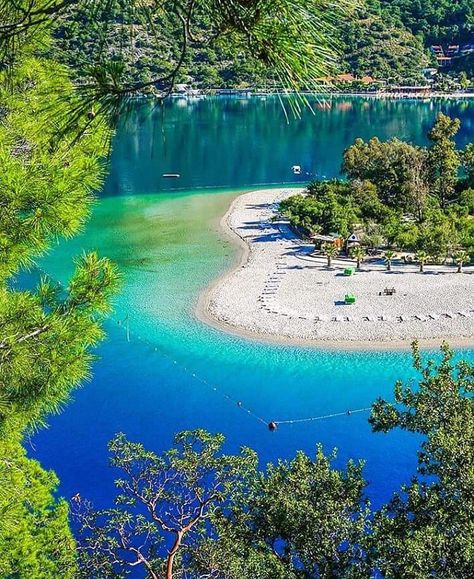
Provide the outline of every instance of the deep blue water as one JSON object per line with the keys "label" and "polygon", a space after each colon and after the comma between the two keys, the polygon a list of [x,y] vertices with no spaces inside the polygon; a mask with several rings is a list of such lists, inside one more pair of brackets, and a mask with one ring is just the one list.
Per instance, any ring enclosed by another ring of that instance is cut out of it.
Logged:
{"label": "deep blue water", "polygon": [[[31,454],[58,473],[61,480],[60,493],[68,497],[79,492],[100,507],[112,504],[114,472],[107,465],[106,443],[119,431],[157,451],[168,448],[176,431],[200,427],[227,435],[226,451],[236,452],[242,444],[258,450],[262,463],[293,456],[299,448],[313,454],[316,444],[321,441],[326,449],[339,448],[338,466],[350,458],[365,459],[369,495],[377,507],[414,474],[418,437],[397,431],[386,435],[371,433],[366,413],[294,425],[283,425],[274,433],[221,394],[227,393],[267,421],[323,415],[368,406],[378,396],[391,397],[395,379],[414,377],[408,352],[339,352],[276,346],[236,338],[203,325],[192,315],[200,290],[233,262],[233,249],[217,229],[216,221],[223,215],[236,190],[262,183],[276,183],[293,179],[287,168],[297,161],[311,171],[331,176],[337,174],[342,150],[357,136],[397,136],[418,142],[439,108],[446,108],[462,117],[465,126],[459,142],[465,143],[473,137],[473,106],[465,103],[415,103],[339,99],[333,107],[287,125],[277,103],[272,100],[246,102],[213,98],[184,106],[176,102],[167,104],[164,115],[142,103],[125,120],[116,137],[109,179],[86,232],[73,240],[59,245],[41,265],[54,277],[65,281],[71,270],[71,256],[91,247],[117,261],[125,278],[122,290],[116,301],[114,318],[107,323],[108,338],[99,349],[93,380],[78,391],[63,413],[50,419],[50,428],[35,435]],[[162,192],[173,186],[160,177],[165,170],[176,170],[184,175],[179,185],[188,188],[179,194]],[[132,332],[128,343],[123,327],[116,322],[128,315]],[[219,387],[218,393],[193,378],[193,373]],[[205,192],[192,187],[226,187]],[[473,350],[461,354],[473,360]]]}

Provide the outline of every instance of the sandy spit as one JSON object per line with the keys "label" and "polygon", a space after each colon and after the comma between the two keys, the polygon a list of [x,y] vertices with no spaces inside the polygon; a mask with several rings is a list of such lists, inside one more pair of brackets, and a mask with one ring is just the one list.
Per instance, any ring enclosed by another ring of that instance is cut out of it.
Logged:
{"label": "sandy spit", "polygon": [[[275,219],[279,201],[302,190],[280,188],[246,193],[235,198],[219,225],[233,240],[237,249],[235,261],[231,269],[202,292],[195,315],[204,322],[218,329],[253,340],[303,347],[314,347],[322,349],[356,350],[409,349],[411,341],[417,338],[423,348],[437,348],[444,339],[454,347],[469,348],[474,346],[474,267],[465,267],[465,273],[457,274],[452,266],[428,266],[422,275],[416,265],[404,265],[395,260],[392,272],[388,272],[380,259],[364,262],[360,271],[348,278],[343,275],[344,268],[355,263],[337,259],[329,269],[324,258],[312,256],[312,246],[295,236],[285,220]],[[346,293],[352,293],[358,298],[355,305],[342,304]],[[394,296],[379,296],[385,287],[397,289]]]}

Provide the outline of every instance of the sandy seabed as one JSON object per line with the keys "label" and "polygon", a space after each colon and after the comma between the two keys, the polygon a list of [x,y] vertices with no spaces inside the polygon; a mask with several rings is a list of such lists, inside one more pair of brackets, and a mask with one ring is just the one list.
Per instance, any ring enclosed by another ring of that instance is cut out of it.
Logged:
{"label": "sandy seabed", "polygon": [[[454,346],[474,346],[474,268],[465,266],[463,274],[457,274],[454,266],[426,266],[423,274],[416,265],[405,265],[395,261],[390,273],[380,258],[365,261],[359,271],[349,278],[343,275],[344,268],[356,265],[346,260],[333,260],[332,268],[328,268],[326,258],[312,256],[313,246],[296,236],[285,220],[276,219],[278,204],[282,199],[303,191],[292,189],[269,189],[243,194],[234,200],[221,225],[240,246],[238,265],[206,289],[199,301],[197,314],[199,318],[218,327],[247,337],[300,345],[328,346],[356,348],[405,347],[416,337],[423,346],[438,345],[444,339]],[[344,297],[348,292],[356,295],[356,304],[344,305]],[[395,295],[379,295],[386,288],[395,288]]]}

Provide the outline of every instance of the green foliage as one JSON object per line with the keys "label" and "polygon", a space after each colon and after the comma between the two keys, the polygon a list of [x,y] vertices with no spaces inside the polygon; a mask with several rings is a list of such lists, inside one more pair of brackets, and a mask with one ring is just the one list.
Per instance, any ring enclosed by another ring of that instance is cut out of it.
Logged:
{"label": "green foliage", "polygon": [[361,246],[356,246],[351,250],[350,254],[352,258],[356,260],[356,266],[359,270],[361,266],[361,262],[367,257],[366,250]]}
{"label": "green foliage", "polygon": [[293,196],[283,201],[280,206],[282,213],[288,217],[293,225],[302,227],[311,232],[319,232],[323,234],[336,233],[346,236],[351,232],[358,219],[358,214],[356,208],[353,204],[348,185],[335,181],[312,182],[308,187],[306,196],[301,195]]}
{"label": "green foliage", "polygon": [[25,452],[17,440],[4,440],[0,441],[0,577],[51,579],[61,577],[72,579],[75,575],[76,568],[75,543],[68,526],[68,507],[65,501],[52,498],[58,483],[55,474],[43,470],[37,462],[26,457]]}
{"label": "green foliage", "polygon": [[463,269],[463,265],[470,262],[470,257],[469,255],[466,251],[462,250],[454,254],[453,258],[458,266],[458,273],[462,273]]}
{"label": "green foliage", "polygon": [[[85,134],[72,145],[66,138],[58,140],[55,134],[55,125],[48,120],[53,113],[60,118],[68,113],[64,101],[55,95],[59,86],[63,94],[73,91],[64,69],[54,63],[28,55],[19,61],[9,83],[4,83],[0,96],[4,117],[0,130],[0,159],[2,163],[0,186],[2,193],[0,220],[0,400],[0,430],[31,428],[43,422],[47,414],[58,409],[68,398],[71,389],[88,376],[92,358],[91,348],[102,338],[101,319],[109,310],[110,298],[117,286],[117,274],[110,262],[93,254],[80,258],[69,285],[63,292],[45,278],[34,292],[17,290],[8,281],[22,268],[33,266],[37,257],[46,251],[54,240],[72,235],[82,227],[89,213],[94,191],[101,184],[102,170],[100,155],[109,132],[101,131]],[[51,95],[47,108],[44,103],[45,94]]]}
{"label": "green foliage", "polygon": [[177,434],[174,448],[158,456],[120,435],[111,442],[112,464],[124,473],[116,483],[120,491],[115,508],[96,512],[87,505],[79,506],[78,515],[82,524],[82,541],[79,552],[83,577],[126,576],[136,561],[153,577],[171,576],[172,572],[202,577],[212,572],[224,577],[299,577],[304,569],[309,576],[346,576],[347,568],[361,566],[361,553],[357,546],[366,528],[366,511],[363,498],[364,483],[361,464],[349,463],[345,471],[334,470],[331,465],[336,454],[326,457],[319,446],[314,461],[300,451],[293,461],[269,465],[265,473],[257,473],[257,455],[245,448],[236,456],[221,455],[223,438],[199,430]]}
{"label": "green foliage", "polygon": [[351,180],[370,181],[377,189],[379,201],[386,205],[408,211],[416,210],[421,214],[426,198],[425,190],[420,193],[420,189],[417,185],[426,183],[427,159],[426,151],[420,148],[394,138],[386,142],[382,142],[374,136],[367,144],[361,139],[356,139],[355,143],[344,152],[342,168],[344,174]]}
{"label": "green foliage", "polygon": [[424,266],[427,261],[428,261],[429,257],[428,253],[425,251],[421,250],[416,253],[415,258],[419,263],[420,271],[420,272],[424,272]]}
{"label": "green foliage", "polygon": [[[130,443],[121,434],[111,443],[112,463],[124,473],[116,483],[121,492],[114,509],[96,512],[88,505],[78,510],[83,526],[81,546],[81,571],[84,577],[125,577],[136,560],[152,578],[163,577],[163,567],[173,557],[175,576],[274,579],[294,579],[309,577],[365,578],[375,576],[423,579],[427,577],[470,577],[474,564],[474,552],[471,539],[474,527],[474,367],[464,362],[452,363],[453,353],[443,344],[441,361],[423,363],[416,342],[413,347],[413,362],[419,383],[395,384],[395,403],[379,399],[373,404],[370,422],[375,433],[399,428],[422,436],[416,476],[379,509],[371,511],[366,499],[362,465],[349,462],[342,471],[332,466],[336,455],[325,456],[320,446],[313,460],[300,451],[292,461],[280,461],[258,473],[256,456],[246,448],[234,457],[221,454],[222,437],[200,431],[180,433],[172,449],[158,456],[139,445]],[[176,550],[176,540],[163,542],[166,532],[183,539]],[[222,492],[214,490],[220,479]]]}
{"label": "green foliage", "polygon": [[458,179],[458,174],[461,163],[460,155],[456,148],[454,137],[460,129],[460,123],[459,119],[451,119],[449,116],[439,113],[431,130],[429,131],[428,136],[432,144],[429,150],[429,166],[431,185],[443,207],[453,199],[456,190],[456,186]]}
{"label": "green foliage", "polygon": [[419,0],[415,2],[411,0],[380,0],[381,6],[389,13],[398,15],[405,26],[412,30],[413,34],[421,36],[427,45],[436,44],[452,44],[468,42],[472,39],[472,33],[474,25],[474,8],[471,0],[459,0],[455,2],[448,0]]}
{"label": "green foliage", "polygon": [[144,2],[140,0],[103,0],[95,3],[79,0],[71,3],[66,11],[60,14],[57,32],[58,58],[63,59],[76,71],[79,91],[85,107],[92,101],[97,103],[101,111],[114,118],[130,94],[150,92],[160,98],[169,95],[176,83],[204,86],[217,82],[218,86],[238,86],[247,84],[257,77],[283,90],[297,91],[290,105],[296,116],[307,100],[298,90],[318,88],[317,78],[328,74],[335,69],[337,47],[335,29],[340,18],[350,13],[352,4],[349,0],[339,0],[335,3],[328,0],[254,0],[243,2],[229,2],[222,0],[186,0],[182,2]]}
{"label": "green foliage", "polygon": [[331,243],[325,243],[322,248],[324,254],[327,258],[327,264],[328,268],[332,266],[332,259],[338,255],[339,251],[338,247],[335,244]]}
{"label": "green foliage", "polygon": [[[57,479],[24,457],[20,444],[23,433],[44,424],[51,412],[57,412],[69,398],[71,391],[89,377],[94,348],[103,336],[102,324],[119,281],[114,265],[93,253],[80,257],[67,287],[59,287],[46,277],[36,287],[18,288],[16,275],[36,266],[36,261],[56,240],[73,235],[84,225],[103,176],[103,157],[108,151],[112,127],[130,95],[149,90],[160,97],[166,96],[192,63],[191,46],[202,61],[219,62],[221,54],[207,51],[212,41],[220,41],[218,47],[243,66],[244,58],[266,67],[280,85],[293,90],[311,86],[333,63],[334,25],[340,14],[348,12],[348,0],[342,0],[336,5],[325,0],[259,0],[244,2],[209,0],[175,2],[107,0],[86,3],[81,0],[21,0],[12,2],[0,1],[0,271],[0,512],[0,575],[7,577],[70,577],[74,570],[74,547],[67,525],[67,505],[52,498]],[[241,458],[214,459],[222,441],[200,432],[180,437],[182,454],[167,454],[168,468],[180,474],[174,494],[167,489],[167,502],[177,499],[181,492],[193,493],[193,503],[182,503],[182,508],[197,509],[196,530],[201,529],[208,510],[238,484],[239,469],[254,460],[251,452],[243,453]],[[141,534],[153,531],[138,513],[134,520],[112,512],[109,520],[124,527],[135,521]],[[58,63],[58,45],[51,41],[53,30],[67,63],[74,65],[74,84],[69,80],[69,71]],[[165,459],[149,456],[147,475],[157,474]],[[210,484],[208,476],[215,475],[214,490],[203,505],[204,480]],[[126,460],[126,442],[116,440],[116,461]],[[296,115],[305,100],[303,96],[291,104]]]}
{"label": "green foliage", "polygon": [[[474,245],[473,197],[471,189],[466,189],[472,178],[472,148],[469,144],[462,153],[456,149],[453,137],[459,129],[459,122],[440,113],[428,135],[432,145],[428,148],[420,147],[395,139],[384,142],[374,138],[366,142],[359,138],[344,152],[342,170],[349,181],[338,180],[314,182],[309,185],[305,194],[289,197],[280,204],[281,210],[293,226],[302,228],[305,232],[338,233],[346,237],[356,229],[364,244],[375,248],[387,244],[403,250],[426,252],[435,262],[443,262],[461,247],[471,252]],[[461,177],[461,163],[467,178]]]}
{"label": "green foliage", "polygon": [[[73,577],[75,565],[75,545],[68,527],[68,504],[53,497],[58,482],[54,474],[43,471],[38,463],[27,458],[20,444],[24,433],[44,424],[49,414],[58,411],[68,399],[72,390],[89,377],[94,347],[102,337],[102,322],[110,307],[110,299],[117,286],[117,272],[109,261],[92,254],[79,258],[68,287],[60,288],[44,277],[35,288],[33,283],[19,285],[17,275],[35,266],[37,258],[48,250],[53,242],[72,235],[81,229],[90,211],[94,192],[102,182],[102,159],[111,132],[99,125],[94,132],[87,131],[87,117],[79,115],[72,120],[68,99],[74,99],[72,85],[64,68],[45,57],[47,24],[35,28],[35,39],[21,33],[22,49],[11,54],[16,66],[0,70],[0,244],[0,576],[5,577],[36,577],[40,578]],[[65,119],[71,119],[75,129],[69,133],[61,130]],[[10,45],[2,34],[1,50]]]}
{"label": "green foliage", "polygon": [[463,152],[462,159],[463,166],[465,170],[467,177],[469,186],[474,188],[474,143],[469,143],[466,147],[465,151]]}
{"label": "green foliage", "polygon": [[344,45],[344,52],[345,70],[358,77],[362,77],[368,75],[380,80],[386,80],[390,82],[400,82],[420,78],[422,68],[429,63],[422,42],[407,29],[387,11],[382,11],[379,6],[365,6],[357,11],[357,17],[344,23],[340,34]]}
{"label": "green foliage", "polygon": [[450,578],[471,576],[474,565],[474,552],[471,539],[474,531],[474,400],[472,396],[474,389],[474,368],[463,362],[453,365],[452,352],[444,344],[442,361],[437,365],[432,361],[423,366],[419,351],[415,344],[414,355],[415,368],[422,374],[418,386],[397,384],[395,391],[396,405],[380,400],[374,404],[370,421],[375,431],[385,432],[397,428],[424,435],[419,456],[418,475],[375,516],[369,557],[386,577],[412,577],[417,579],[433,576]]}
{"label": "green foliage", "polygon": [[178,433],[173,449],[159,455],[147,450],[140,444],[129,442],[123,434],[118,434],[108,446],[112,455],[111,464],[121,470],[123,478],[117,480],[116,485],[120,492],[114,509],[95,512],[87,505],[80,505],[77,512],[85,539],[79,551],[83,577],[98,577],[125,576],[139,564],[152,577],[172,578],[178,564],[182,567],[189,567],[189,553],[196,548],[200,538],[212,522],[216,512],[255,477],[257,461],[255,453],[244,448],[238,456],[221,455],[223,435],[212,435],[202,430]]}

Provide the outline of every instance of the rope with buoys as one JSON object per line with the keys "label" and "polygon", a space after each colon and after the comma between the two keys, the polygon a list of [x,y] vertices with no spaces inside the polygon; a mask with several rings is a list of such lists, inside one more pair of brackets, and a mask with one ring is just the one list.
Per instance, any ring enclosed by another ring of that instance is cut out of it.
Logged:
{"label": "rope with buoys", "polygon": [[[223,391],[216,385],[201,377],[181,363],[171,357],[161,348],[159,348],[147,340],[142,340],[141,336],[137,336],[138,340],[147,343],[155,352],[160,351],[161,355],[172,361],[174,365],[178,366],[189,375],[190,375],[197,381],[212,389],[213,391],[218,392],[226,399],[234,403],[241,409],[261,423],[266,425],[270,431],[275,431],[281,425],[291,425],[329,419],[344,416],[350,416],[354,414],[371,411],[371,407],[367,407],[347,410],[346,411],[316,416],[295,419],[277,420],[267,421],[248,408],[240,401],[235,399]],[[127,333],[127,341],[130,342],[130,330],[128,324],[129,316],[128,313],[122,321],[118,320],[119,325],[124,321],[128,321],[125,329]]]}
{"label": "rope with buoys", "polygon": [[[163,347],[159,346],[147,339],[144,339],[134,331],[130,329],[130,317],[128,313],[124,317],[120,319],[113,315],[109,316],[125,333],[127,343],[131,343],[131,338],[135,337],[137,341],[147,345],[155,354],[159,354],[178,367],[194,380],[204,385],[220,395],[225,399],[254,419],[265,426],[271,431],[276,431],[279,426],[284,425],[289,425],[306,423],[345,416],[350,416],[354,414],[371,411],[371,407],[367,407],[347,410],[343,412],[334,413],[295,419],[275,420],[268,421],[254,412],[253,410],[244,405],[242,401],[236,399],[223,390],[220,386],[207,380],[166,352]],[[57,280],[53,279],[48,273],[37,266],[38,271],[53,281],[60,287],[64,288],[63,284]]]}
{"label": "rope with buoys", "polygon": [[125,329],[127,342],[130,342],[131,336],[135,336],[137,340],[151,348],[154,353],[158,353],[163,357],[167,359],[174,365],[178,367],[196,381],[206,386],[215,392],[220,394],[223,398],[234,404],[238,408],[261,423],[267,425],[268,423],[265,419],[258,415],[252,410],[243,404],[243,402],[232,397],[218,385],[210,382],[185,365],[168,354],[163,348],[158,346],[149,340],[141,337],[131,330],[129,326],[129,315],[127,314],[124,318],[120,320],[111,315],[111,319],[117,322],[118,326]]}
{"label": "rope with buoys", "polygon": [[290,424],[290,425],[295,424],[304,423],[328,419],[337,417],[346,416],[350,416],[357,413],[367,412],[371,410],[371,407],[367,407],[363,408],[353,409],[347,411],[334,413],[323,415],[301,418],[297,419],[277,420],[270,422],[268,426],[270,430],[276,430],[277,427],[281,425]]}

